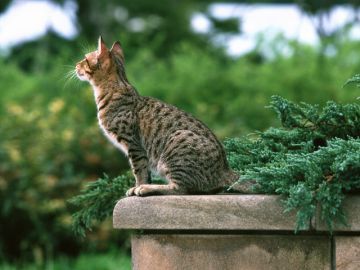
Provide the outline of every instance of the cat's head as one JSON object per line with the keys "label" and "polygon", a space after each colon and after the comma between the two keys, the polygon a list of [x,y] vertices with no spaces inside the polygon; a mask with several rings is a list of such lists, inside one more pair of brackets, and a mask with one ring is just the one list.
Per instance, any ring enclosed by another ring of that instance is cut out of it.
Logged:
{"label": "cat's head", "polygon": [[86,54],[84,59],[76,64],[76,74],[80,80],[87,81],[96,86],[100,84],[105,81],[116,80],[127,81],[124,68],[124,56],[123,51],[119,42],[118,41],[113,44],[109,51],[106,46],[101,36],[100,35],[98,42],[98,46],[97,50]]}

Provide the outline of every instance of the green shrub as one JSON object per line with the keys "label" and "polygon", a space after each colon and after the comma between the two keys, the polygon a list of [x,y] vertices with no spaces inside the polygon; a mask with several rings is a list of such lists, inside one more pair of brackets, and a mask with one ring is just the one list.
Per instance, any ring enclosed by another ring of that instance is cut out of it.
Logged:
{"label": "green shrub", "polygon": [[318,106],[306,104],[297,105],[275,95],[272,100],[271,106],[278,114],[282,124],[282,128],[271,128],[258,134],[258,139],[240,138],[233,138],[225,141],[226,148],[230,165],[241,174],[241,181],[256,180],[254,191],[262,193],[284,195],[285,211],[297,211],[297,222],[296,229],[307,228],[311,217],[315,214],[316,206],[320,206],[321,216],[331,231],[336,223],[346,224],[345,216],[341,207],[346,192],[360,189],[360,105],[355,103],[343,105],[329,101],[321,111]]}
{"label": "green shrub", "polygon": [[[5,85],[10,89],[0,101],[0,258],[17,258],[21,256],[35,258],[35,250],[40,250],[44,257],[50,257],[57,253],[77,254],[82,246],[96,246],[96,241],[92,241],[95,245],[85,245],[75,238],[71,230],[71,207],[66,203],[66,199],[77,193],[81,186],[90,181],[96,179],[105,171],[110,171],[115,174],[121,174],[127,167],[127,163],[124,157],[109,144],[103,136],[96,125],[95,111],[92,94],[88,89],[74,89],[77,99],[60,85],[56,83],[55,75],[50,73],[46,79],[41,75],[29,76],[21,72],[14,65],[4,68],[6,74]],[[109,241],[109,247],[116,242]]]}
{"label": "green shrub", "polygon": [[51,260],[50,260],[44,265],[33,263],[8,263],[0,262],[0,270],[36,270],[40,269],[55,270],[96,270],[100,269],[105,270],[131,270],[131,259],[129,255],[124,252],[120,250],[113,250],[107,253],[94,254],[88,253],[83,254],[75,258],[61,257]]}
{"label": "green shrub", "polygon": [[76,234],[83,237],[85,236],[86,230],[90,230],[94,225],[94,221],[102,221],[109,217],[111,217],[117,200],[123,197],[127,190],[134,185],[134,179],[130,172],[129,173],[119,176],[113,179],[110,178],[106,175],[102,178],[88,184],[81,194],[76,196],[70,200],[70,203],[78,207],[78,211],[73,214],[73,229]]}

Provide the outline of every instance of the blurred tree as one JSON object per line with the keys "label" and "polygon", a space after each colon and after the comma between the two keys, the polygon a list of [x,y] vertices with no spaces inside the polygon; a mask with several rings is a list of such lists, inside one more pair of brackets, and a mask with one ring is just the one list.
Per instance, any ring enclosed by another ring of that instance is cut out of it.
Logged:
{"label": "blurred tree", "polygon": [[354,12],[352,17],[349,17],[347,22],[344,26],[337,28],[329,27],[329,20],[332,9],[340,4],[344,4],[344,1],[322,0],[318,1],[306,0],[296,0],[297,5],[301,8],[301,10],[311,18],[316,31],[321,43],[319,54],[319,66],[323,66],[324,54],[328,51],[329,47],[338,41],[344,33],[348,32],[354,24],[360,23],[360,3],[358,0],[354,0],[346,1],[347,7],[352,6]]}
{"label": "blurred tree", "polygon": [[30,73],[43,73],[55,68],[55,69],[59,68],[54,64],[54,58],[59,59],[61,56],[63,63],[71,63],[78,57],[79,51],[72,49],[77,47],[76,41],[67,40],[60,37],[51,31],[44,36],[36,40],[14,46],[10,55],[6,59],[7,62],[15,63],[23,70]]}
{"label": "blurred tree", "polygon": [[[129,0],[125,0],[120,2],[116,0],[109,0],[105,2],[94,0],[76,0],[77,6],[77,22],[79,31],[79,35],[75,41],[68,41],[60,37],[50,30],[45,36],[37,40],[16,46],[8,57],[13,62],[17,62],[21,68],[27,71],[33,71],[48,70],[51,56],[56,55],[66,47],[71,47],[69,58],[74,57],[78,57],[81,45],[94,44],[100,33],[108,42],[120,39],[126,46],[126,55],[128,57],[136,53],[136,48],[146,46],[151,47],[153,52],[158,56],[165,56],[175,48],[177,43],[184,41],[190,42],[204,49],[211,49],[210,44],[204,35],[198,35],[191,30],[190,19],[193,11],[198,9],[202,4],[192,0],[177,1],[161,0],[157,1]],[[66,0],[49,0],[49,2],[55,2],[59,4],[64,4]]]}
{"label": "blurred tree", "polygon": [[0,3],[0,12],[3,12],[7,7],[12,0],[2,0]]}
{"label": "blurred tree", "polygon": [[116,1],[106,1],[106,4],[96,0],[77,0],[78,4],[78,18],[81,29],[80,34],[86,39],[92,41],[97,38],[100,32],[108,40],[115,40],[125,35],[129,36],[129,47],[143,45],[156,38],[160,38],[161,46],[155,48],[161,54],[172,49],[174,44],[182,40],[190,40],[194,42],[199,42],[202,38],[192,32],[190,26],[190,21],[191,11],[194,10],[195,1],[186,0],[182,1],[171,1],[167,0],[151,1],[132,0]]}
{"label": "blurred tree", "polygon": [[[67,41],[51,32],[37,41],[21,44],[14,49],[10,60],[16,60],[23,69],[29,71],[36,71],[48,68],[46,56],[56,55],[65,47],[71,47],[72,59],[79,55],[80,44],[93,44],[100,34],[108,41],[120,40],[124,41],[127,57],[134,55],[138,47],[149,47],[158,56],[165,57],[171,52],[183,41],[189,42],[204,50],[214,50],[210,40],[211,36],[220,33],[241,33],[241,25],[238,18],[233,18],[222,20],[210,16],[206,11],[210,4],[219,3],[282,3],[295,3],[307,14],[312,17],[323,46],[321,52],[326,51],[328,42],[343,32],[336,30],[330,30],[325,27],[325,19],[332,8],[339,4],[343,4],[343,1],[324,0],[320,1],[302,0],[291,1],[281,0],[248,0],[244,1],[228,0],[198,0],[185,0],[181,1],[169,0],[150,1],[142,0],[124,0],[120,1],[114,0],[101,1],[95,0],[73,0],[77,6],[77,20],[79,35],[76,41]],[[203,11],[211,22],[212,31],[205,35],[200,35],[191,30],[191,16],[197,11]],[[352,0],[347,3],[353,6],[354,10],[359,8],[360,4],[357,0]],[[4,10],[12,1],[1,1],[0,12]],[[47,0],[62,5],[70,0]],[[355,13],[352,24],[360,19]]]}

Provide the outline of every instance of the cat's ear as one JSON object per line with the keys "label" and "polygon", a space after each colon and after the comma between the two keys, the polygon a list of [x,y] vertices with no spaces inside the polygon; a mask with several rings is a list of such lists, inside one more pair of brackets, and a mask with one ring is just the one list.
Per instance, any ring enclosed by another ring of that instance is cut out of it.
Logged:
{"label": "cat's ear", "polygon": [[104,42],[102,37],[100,36],[98,40],[98,47],[97,51],[98,57],[100,57],[106,54],[107,52],[108,54],[108,50]]}
{"label": "cat's ear", "polygon": [[119,41],[116,41],[112,46],[110,50],[111,53],[116,56],[120,57],[121,60],[124,61],[124,55],[123,50]]}

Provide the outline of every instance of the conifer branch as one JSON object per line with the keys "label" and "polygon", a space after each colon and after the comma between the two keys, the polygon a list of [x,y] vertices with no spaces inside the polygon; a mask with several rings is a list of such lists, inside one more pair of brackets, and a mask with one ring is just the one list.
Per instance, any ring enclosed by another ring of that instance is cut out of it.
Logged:
{"label": "conifer branch", "polygon": [[73,230],[76,235],[83,237],[86,235],[86,231],[91,230],[96,222],[100,222],[111,216],[116,202],[124,196],[127,189],[131,187],[134,181],[130,173],[128,173],[112,179],[105,174],[103,178],[98,179],[97,181],[91,182],[86,185],[85,189],[81,191],[81,194],[76,196],[69,200],[69,203],[75,206],[78,210],[72,215],[73,221]]}
{"label": "conifer branch", "polygon": [[337,223],[346,224],[345,216],[341,207],[346,192],[360,190],[360,104],[350,104],[344,105],[328,102],[322,110],[317,106],[302,103],[298,105],[278,96],[273,96],[271,106],[277,113],[282,124],[282,128],[271,128],[259,134],[257,140],[251,140],[247,138],[234,138],[225,140],[225,145],[228,155],[230,166],[242,175],[240,181],[255,180],[254,191],[269,194],[280,194],[284,196],[284,203],[285,211],[297,211],[297,219],[296,230],[307,227],[310,219],[315,213],[316,207],[320,205],[321,217],[326,223],[331,231]]}

